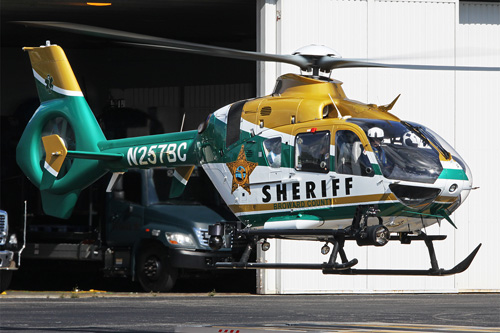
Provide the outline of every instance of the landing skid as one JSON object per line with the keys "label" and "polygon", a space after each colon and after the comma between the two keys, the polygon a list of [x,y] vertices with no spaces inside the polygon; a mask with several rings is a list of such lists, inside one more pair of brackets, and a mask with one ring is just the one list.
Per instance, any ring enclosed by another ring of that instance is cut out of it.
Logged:
{"label": "landing skid", "polygon": [[[253,229],[240,229],[236,228],[234,236],[242,238],[247,240],[246,248],[239,262],[217,262],[214,267],[221,269],[290,269],[313,270],[321,270],[323,274],[352,275],[397,275],[420,276],[442,276],[453,275],[465,271],[469,266],[475,257],[481,246],[480,244],[470,253],[468,257],[451,269],[445,269],[439,268],[433,244],[433,240],[442,240],[446,238],[445,236],[429,236],[422,232],[417,236],[411,236],[405,235],[404,239],[395,237],[389,239],[394,240],[399,239],[402,243],[407,244],[414,240],[424,240],[430,257],[431,268],[426,270],[394,269],[357,269],[351,268],[358,263],[357,259],[348,260],[344,250],[344,246],[345,240],[356,240],[345,230],[301,230],[261,229],[257,230]],[[250,262],[249,259],[252,251],[254,251],[258,241],[262,239],[277,238],[300,237],[305,235],[310,236],[314,236],[323,241],[324,240],[333,244],[333,249],[328,261],[323,263],[270,263]],[[340,256],[341,263],[337,262],[337,256]]]}

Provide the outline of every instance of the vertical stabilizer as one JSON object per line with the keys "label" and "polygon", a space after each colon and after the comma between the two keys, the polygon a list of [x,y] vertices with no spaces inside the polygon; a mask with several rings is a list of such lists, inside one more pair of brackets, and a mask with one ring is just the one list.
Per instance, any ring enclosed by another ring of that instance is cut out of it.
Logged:
{"label": "vertical stabilizer", "polygon": [[36,85],[41,103],[50,100],[68,96],[77,96],[84,97],[77,81],[65,54],[62,48],[56,45],[51,45],[48,41],[46,46],[34,47],[26,47],[22,49],[28,51],[34,76],[36,81]]}
{"label": "vertical stabilizer", "polygon": [[41,104],[29,122],[17,146],[16,155],[17,162],[30,181],[41,190],[42,202],[44,211],[48,214],[62,218],[69,218],[81,190],[95,181],[108,171],[102,167],[99,160],[77,159],[71,159],[65,158],[68,150],[100,153],[98,143],[106,140],[102,131],[93,113],[87,104],[66,56],[61,47],[48,43],[44,46],[24,48],[29,54],[37,89]]}

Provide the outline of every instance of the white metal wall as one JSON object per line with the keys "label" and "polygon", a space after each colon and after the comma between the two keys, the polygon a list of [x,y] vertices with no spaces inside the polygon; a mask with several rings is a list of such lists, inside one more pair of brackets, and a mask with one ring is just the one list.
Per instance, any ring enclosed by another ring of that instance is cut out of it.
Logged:
{"label": "white metal wall", "polygon": [[[262,293],[372,292],[444,292],[500,290],[499,246],[495,210],[499,201],[499,182],[496,170],[499,158],[493,153],[496,140],[500,100],[500,73],[466,73],[376,69],[342,69],[334,72],[332,76],[344,82],[344,89],[350,98],[377,104],[387,104],[399,94],[403,94],[392,111],[401,118],[423,123],[436,131],[458,149],[470,166],[480,190],[474,191],[453,217],[459,229],[456,231],[447,223],[429,228],[427,234],[447,234],[449,239],[435,244],[440,267],[450,268],[463,259],[480,242],[484,246],[467,272],[451,277],[427,277],[323,276],[321,272],[305,271],[260,271],[258,291]],[[324,44],[351,58],[367,58],[395,63],[500,66],[500,5],[495,3],[460,3],[454,0],[434,1],[318,0],[262,0],[258,2],[259,46],[261,51],[288,54],[306,44]],[[390,244],[383,248],[358,248],[353,244],[346,246],[347,256],[359,258],[358,268],[430,268],[428,255],[424,243],[405,246]],[[276,241],[270,251],[261,255],[261,259],[271,262],[320,262],[328,260],[320,254],[320,243]],[[262,94],[270,93],[277,75],[298,71],[290,65],[268,65],[261,67],[258,91]]]}
{"label": "white metal wall", "polygon": [[[473,173],[475,185],[481,188],[471,194],[455,215],[456,223],[465,227],[457,229],[455,240],[455,252],[457,257],[463,257],[466,251],[481,241],[483,246],[471,269],[457,276],[457,288],[461,290],[500,290],[500,244],[497,235],[499,220],[495,215],[500,203],[498,167],[499,159],[490,147],[498,141],[499,132],[497,125],[500,120],[500,72],[476,73],[457,73],[456,98],[456,114],[455,125],[456,129],[455,144],[458,150],[469,164]],[[500,3],[464,3],[460,2],[459,23],[457,27],[457,65],[471,64],[481,66],[500,66]]]}

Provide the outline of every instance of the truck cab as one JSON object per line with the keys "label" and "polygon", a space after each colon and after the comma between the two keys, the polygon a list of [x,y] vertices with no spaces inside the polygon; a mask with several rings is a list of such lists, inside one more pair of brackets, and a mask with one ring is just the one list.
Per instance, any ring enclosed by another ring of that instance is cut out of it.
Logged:
{"label": "truck cab", "polygon": [[106,242],[109,249],[105,254],[106,275],[128,274],[138,281],[143,289],[149,291],[165,291],[171,289],[179,275],[194,270],[211,270],[216,261],[232,261],[232,252],[228,250],[212,251],[208,245],[208,225],[214,222],[232,220],[236,219],[225,205],[215,189],[201,169],[195,169],[184,191],[179,197],[169,198],[170,186],[174,176],[174,170],[167,168],[153,168],[144,170],[130,170],[122,175],[115,185],[111,193],[107,193],[106,208]]}
{"label": "truck cab", "polygon": [[[242,249],[236,247],[214,251],[208,246],[207,226],[222,221],[232,221],[237,220],[222,200],[202,169],[195,169],[182,194],[175,198],[169,198],[174,169],[154,168],[149,170],[132,169],[121,175],[110,192],[105,192],[109,179],[105,177],[82,192],[71,217],[66,220],[45,215],[41,210],[39,193],[24,177],[21,183],[5,184],[10,188],[19,188],[16,207],[27,199],[27,223],[26,248],[23,252],[24,271],[35,273],[37,269],[51,269],[47,267],[95,273],[96,266],[105,278],[122,278],[138,282],[143,291],[165,292],[171,290],[178,278],[215,273],[214,263],[220,261],[231,261],[241,255]],[[22,214],[15,219],[22,220]],[[26,274],[22,271],[21,278]]]}

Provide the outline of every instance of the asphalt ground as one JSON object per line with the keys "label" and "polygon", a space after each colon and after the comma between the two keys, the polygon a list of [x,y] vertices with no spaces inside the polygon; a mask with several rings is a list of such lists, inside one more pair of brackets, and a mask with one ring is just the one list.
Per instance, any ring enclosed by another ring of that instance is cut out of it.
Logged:
{"label": "asphalt ground", "polygon": [[500,294],[423,294],[309,295],[284,295],[266,296],[243,293],[182,293],[156,294],[94,291],[81,292],[46,292],[8,291],[0,297],[0,331],[5,332],[198,332],[235,333],[281,331],[300,332],[500,332]]}

